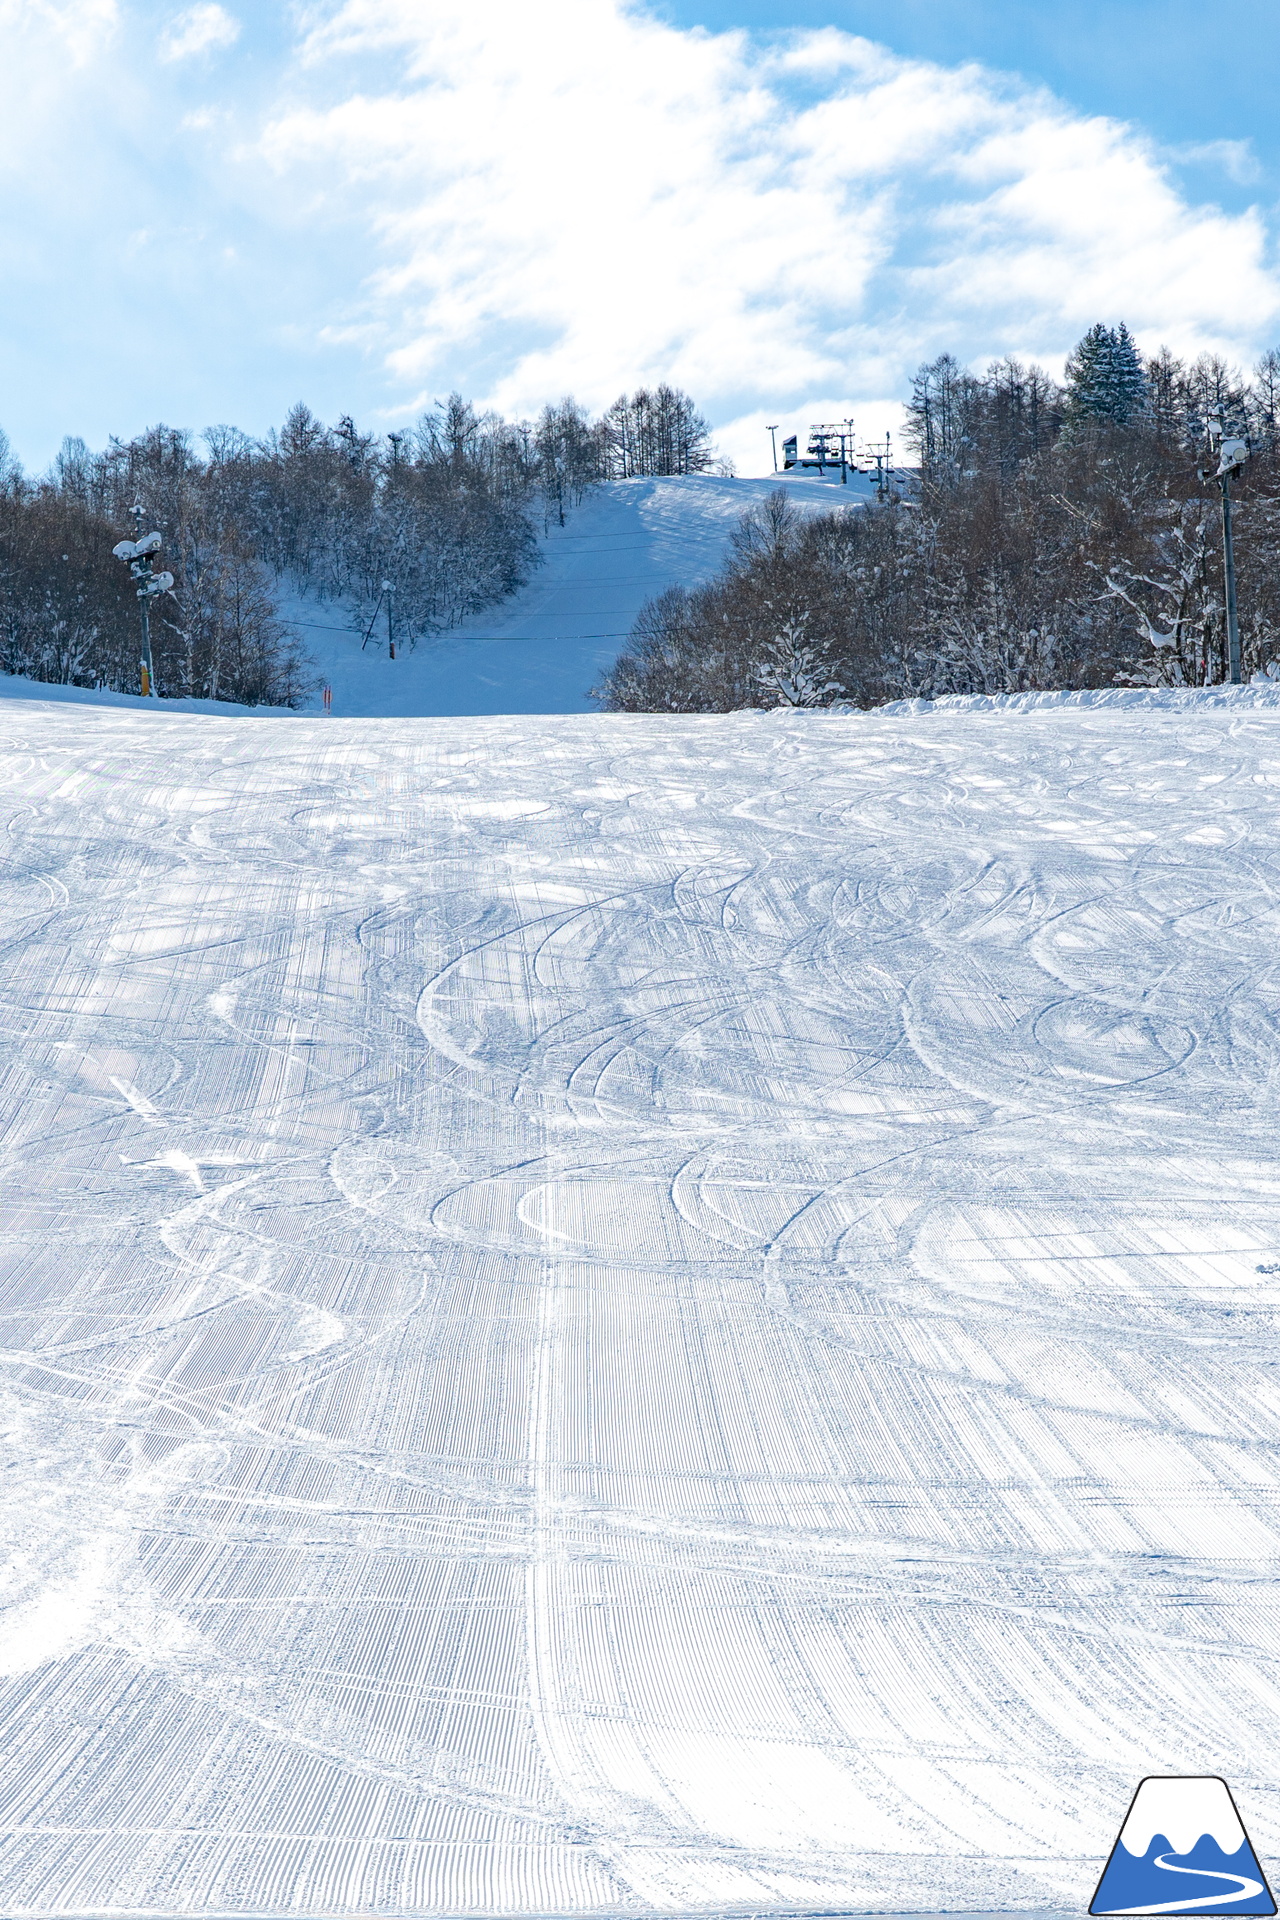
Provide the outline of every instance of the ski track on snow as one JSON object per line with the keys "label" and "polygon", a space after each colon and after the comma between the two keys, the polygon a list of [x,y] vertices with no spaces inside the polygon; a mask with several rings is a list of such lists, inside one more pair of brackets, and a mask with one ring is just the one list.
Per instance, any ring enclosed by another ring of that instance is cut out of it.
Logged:
{"label": "ski track on snow", "polygon": [[281,1914],[1083,1906],[1138,1776],[1219,1772],[1233,1781],[1264,1862],[1280,1837],[1273,1759],[1280,1690],[1280,1184],[1274,1140],[1280,1069],[1280,703],[1251,689],[1235,699],[834,715],[347,721],[186,718],[6,701],[0,719],[7,866],[0,925],[5,1240],[0,1635],[0,1911]]}

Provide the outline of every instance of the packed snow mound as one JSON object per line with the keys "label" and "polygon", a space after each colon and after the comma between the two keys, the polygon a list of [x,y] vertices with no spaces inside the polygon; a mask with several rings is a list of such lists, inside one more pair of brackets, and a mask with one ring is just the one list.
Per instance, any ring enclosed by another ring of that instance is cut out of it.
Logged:
{"label": "packed snow mound", "polygon": [[3,1381],[8,1491],[0,1509],[0,1911],[287,1916],[1084,1909],[1141,1773],[1229,1773],[1262,1858],[1280,1843],[1273,1777],[1280,1472],[1275,1356],[1280,1324],[1280,715],[1272,704],[1138,699],[918,713],[280,721],[8,701],[0,757],[10,802],[0,961],[5,1030]]}
{"label": "packed snow mound", "polygon": [[915,699],[889,703],[875,711],[884,716],[933,713],[1030,712],[1051,709],[1134,709],[1192,711],[1223,707],[1238,710],[1280,707],[1280,681],[1260,677],[1250,684],[1238,686],[1222,685],[1197,688],[1110,688],[1097,690],[1032,692],[1004,695],[946,695],[935,700]]}
{"label": "packed snow mound", "polygon": [[288,710],[273,708],[254,708],[236,703],[194,698],[152,700],[139,695],[98,688],[88,688],[39,681],[0,672],[0,699],[86,707],[115,707],[159,715],[176,713],[201,714],[221,718],[256,715],[275,718],[284,716]]}

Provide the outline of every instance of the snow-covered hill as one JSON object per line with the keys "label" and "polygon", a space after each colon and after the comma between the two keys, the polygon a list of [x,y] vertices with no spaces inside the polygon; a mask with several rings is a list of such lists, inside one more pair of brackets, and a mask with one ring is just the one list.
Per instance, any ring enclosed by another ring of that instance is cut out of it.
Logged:
{"label": "snow-covered hill", "polygon": [[1083,1908],[1140,1774],[1225,1774],[1264,1862],[1280,1848],[1274,1777],[1280,1553],[1280,1180],[1280,694],[1263,688],[1173,701],[1131,696],[895,713],[401,720],[222,718],[8,701],[0,711],[8,854],[2,921],[5,1497],[0,1506],[0,1913],[319,1916]]}
{"label": "snow-covered hill", "polygon": [[[347,607],[286,592],[280,608],[300,635],[318,675],[309,710],[322,710],[322,686],[329,685],[334,716],[407,717],[595,712],[588,693],[616,658],[643,603],[674,584],[695,586],[711,578],[723,563],[730,534],[744,512],[781,486],[800,511],[826,511],[872,498],[871,482],[858,474],[842,488],[837,477],[804,473],[761,479],[730,479],[708,476],[616,482],[594,488],[560,527],[552,525],[540,537],[541,562],[522,591],[465,624],[389,658],[383,618],[366,644]],[[37,696],[82,705],[141,706],[140,697],[85,689],[50,687],[0,674],[0,699]],[[164,711],[242,713],[249,710],[228,703],[177,699],[160,703]]]}
{"label": "snow-covered hill", "polygon": [[643,602],[673,584],[695,586],[713,576],[723,560],[728,536],[744,511],[781,485],[798,507],[826,510],[870,497],[870,482],[857,475],[842,489],[837,480],[809,475],[740,480],[703,476],[616,482],[596,489],[541,541],[543,561],[524,590],[463,626],[389,660],[383,624],[364,651],[337,609],[292,600],[287,607],[333,696],[334,713],[355,716],[587,712],[595,708],[587,695],[616,657]]}

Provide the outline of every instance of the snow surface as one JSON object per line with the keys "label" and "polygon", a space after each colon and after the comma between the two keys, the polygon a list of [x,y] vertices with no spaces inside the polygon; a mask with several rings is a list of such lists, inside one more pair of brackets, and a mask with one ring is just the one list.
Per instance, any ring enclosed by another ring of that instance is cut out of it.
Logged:
{"label": "snow surface", "polygon": [[595,488],[539,541],[543,561],[522,591],[457,628],[388,659],[384,616],[364,650],[342,607],[293,597],[283,607],[300,632],[323,680],[332,686],[334,714],[418,716],[595,711],[587,694],[617,657],[644,602],[674,584],[692,587],[709,579],[723,563],[728,538],[743,513],[781,486],[799,509],[827,511],[871,498],[873,488],[865,476],[853,476],[844,488],[832,477],[780,475],[765,479],[727,479],[710,476],[622,481]]}
{"label": "snow surface", "polygon": [[276,708],[253,708],[242,704],[187,697],[157,701],[140,695],[37,681],[0,672],[0,699],[94,707],[104,706],[136,710],[149,710],[159,714],[198,713],[220,718],[253,715],[275,719],[285,716],[287,710]]}
{"label": "snow surface", "polygon": [[0,711],[9,865],[3,903],[5,1329],[0,1912],[272,1915],[1084,1907],[1142,1774],[1221,1773],[1264,1860],[1280,1838],[1274,1751],[1280,1699],[1280,1191],[1275,1144],[1280,1065],[1280,693],[893,713],[385,721],[215,718],[9,700]]}

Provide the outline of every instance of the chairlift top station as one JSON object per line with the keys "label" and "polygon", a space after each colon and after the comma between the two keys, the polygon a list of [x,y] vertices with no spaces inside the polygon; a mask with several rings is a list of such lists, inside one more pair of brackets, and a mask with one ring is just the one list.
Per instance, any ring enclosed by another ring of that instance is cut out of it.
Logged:
{"label": "chairlift top station", "polygon": [[887,494],[893,472],[890,435],[886,432],[883,442],[859,441],[855,435],[853,419],[849,418],[834,424],[813,424],[809,427],[806,449],[800,452],[798,431],[783,438],[783,472],[815,470],[824,475],[829,469],[840,470],[843,479],[849,471],[874,477],[878,492],[882,497]]}

